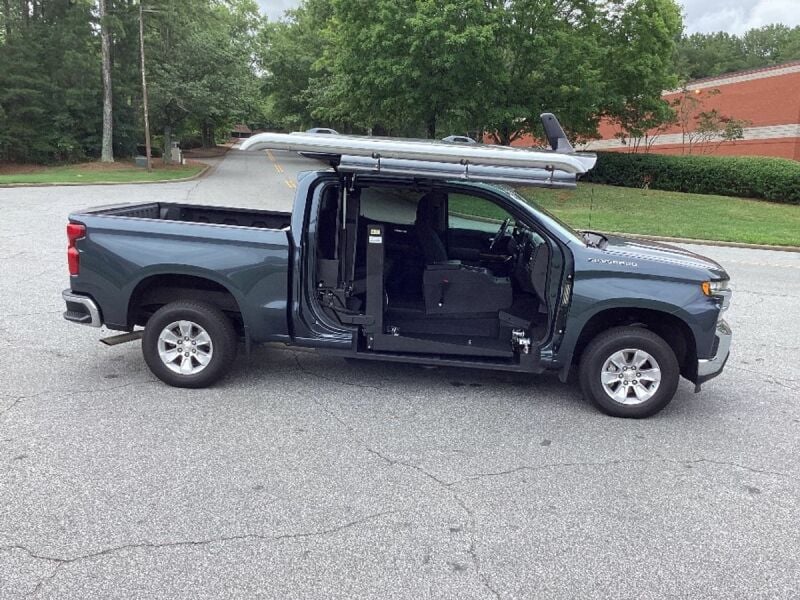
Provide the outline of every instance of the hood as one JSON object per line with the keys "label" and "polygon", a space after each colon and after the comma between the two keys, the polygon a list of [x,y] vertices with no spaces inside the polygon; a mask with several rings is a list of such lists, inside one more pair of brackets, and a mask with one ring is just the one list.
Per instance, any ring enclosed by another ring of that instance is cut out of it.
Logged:
{"label": "hood", "polygon": [[600,251],[604,258],[611,260],[616,260],[630,262],[645,262],[653,264],[659,263],[676,267],[681,267],[698,271],[698,276],[705,278],[707,273],[713,279],[729,279],[728,275],[724,268],[715,261],[699,254],[671,245],[662,243],[613,235],[606,235],[607,243]]}

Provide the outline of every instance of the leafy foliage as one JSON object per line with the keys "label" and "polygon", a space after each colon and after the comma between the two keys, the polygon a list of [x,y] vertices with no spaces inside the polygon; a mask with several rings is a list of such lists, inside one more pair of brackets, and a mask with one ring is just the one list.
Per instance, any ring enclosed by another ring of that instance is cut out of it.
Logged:
{"label": "leafy foliage", "polygon": [[603,78],[603,53],[606,49],[606,33],[602,28],[602,16],[594,2],[579,0],[556,2],[549,0],[517,0],[513,2],[494,2],[492,9],[498,24],[494,43],[499,52],[493,71],[494,77],[488,86],[491,90],[486,122],[482,124],[498,143],[508,144],[528,133],[538,133],[539,114],[546,111],[558,114],[563,126],[573,135],[589,136],[594,135],[607,91]]}
{"label": "leafy foliage", "polygon": [[444,122],[448,129],[463,130],[486,105],[478,90],[486,89],[493,63],[492,56],[493,24],[482,0],[463,0],[444,2],[433,0],[383,0],[367,3],[357,0],[332,0],[330,4],[332,10],[325,26],[326,43],[317,65],[317,76],[310,81],[318,88],[309,92],[306,97],[313,102],[313,115],[334,122],[351,122],[355,127],[407,134],[425,133],[432,138]]}
{"label": "leafy foliage", "polygon": [[313,103],[310,99],[311,91],[320,88],[323,82],[314,80],[318,75],[317,63],[321,58],[325,44],[323,31],[331,14],[330,2],[325,1],[309,0],[295,10],[288,13],[286,20],[275,23],[267,23],[260,33],[260,60],[265,72],[262,81],[262,90],[268,99],[266,112],[269,119],[283,129],[297,129],[318,124],[312,114]]}
{"label": "leafy foliage", "polygon": [[593,137],[600,117],[608,115],[631,127],[645,127],[648,119],[659,119],[670,109],[659,99],[662,89],[677,82],[671,61],[675,40],[681,29],[680,12],[672,0],[375,0],[306,0],[282,22],[267,28],[266,87],[276,119],[295,126],[322,123],[333,126],[384,133],[436,136],[458,132],[493,136],[498,143],[508,144],[529,133],[538,134],[540,112],[556,112],[564,126],[574,136]]}
{"label": "leafy foliage", "polygon": [[603,57],[604,79],[607,85],[607,106],[605,114],[612,122],[617,124],[626,138],[641,139],[647,131],[670,122],[675,117],[668,103],[661,98],[662,90],[673,88],[677,84],[672,57],[675,46],[675,37],[681,32],[682,25],[679,7],[671,0],[643,0],[634,2],[621,2],[612,4],[613,9],[606,17],[609,40]]}
{"label": "leafy foliage", "polygon": [[589,172],[587,179],[592,182],[627,187],[649,188],[662,190],[754,198],[789,204],[800,204],[800,163],[786,159],[759,157],[681,156],[601,152],[594,170]]}
{"label": "leafy foliage", "polygon": [[[30,162],[72,161],[100,155],[102,116],[102,92],[99,23],[95,0],[17,0],[0,4],[0,159]],[[213,142],[214,131],[239,120],[258,121],[262,117],[257,60],[258,31],[263,21],[254,0],[145,0],[145,41],[152,121],[155,128],[170,127],[176,134],[201,132],[207,144]],[[115,155],[130,155],[142,138],[142,95],[139,65],[138,0],[106,0],[111,41]]]}
{"label": "leafy foliage", "polygon": [[[21,4],[16,4],[17,12],[5,16],[5,36],[0,47],[0,126],[0,158],[40,162],[56,160],[72,160],[97,153],[99,146],[100,110],[99,63],[92,60],[99,52],[99,45],[91,27],[91,3],[87,0],[59,0],[48,3],[46,11],[41,5],[30,7],[29,13],[23,13]],[[96,112],[94,119],[86,117]]]}
{"label": "leafy foliage", "polygon": [[697,33],[681,37],[677,49],[676,67],[681,76],[687,79],[695,79],[714,76],[735,71],[762,67],[800,59],[800,25],[792,28],[779,24],[775,24],[749,30],[740,37],[723,32],[707,33]]}

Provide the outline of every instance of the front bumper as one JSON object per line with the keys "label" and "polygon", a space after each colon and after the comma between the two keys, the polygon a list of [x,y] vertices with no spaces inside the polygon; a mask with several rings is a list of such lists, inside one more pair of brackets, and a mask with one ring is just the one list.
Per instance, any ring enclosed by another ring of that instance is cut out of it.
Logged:
{"label": "front bumper", "polygon": [[715,356],[710,359],[699,359],[697,366],[697,383],[698,385],[711,379],[719,375],[722,371],[729,357],[732,334],[732,331],[724,319],[720,319],[717,324],[716,330],[717,348]]}
{"label": "front bumper", "polygon": [[63,290],[62,296],[66,304],[67,310],[62,314],[67,321],[99,328],[103,325],[100,311],[97,305],[90,297],[74,293],[70,290]]}

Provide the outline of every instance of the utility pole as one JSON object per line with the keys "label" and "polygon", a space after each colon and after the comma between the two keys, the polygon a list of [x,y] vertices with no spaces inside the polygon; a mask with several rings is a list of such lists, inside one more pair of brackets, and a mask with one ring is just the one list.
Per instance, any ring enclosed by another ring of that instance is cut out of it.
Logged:
{"label": "utility pole", "polygon": [[101,162],[110,163],[114,162],[113,149],[113,123],[112,90],[110,44],[110,33],[107,18],[107,0],[98,0],[98,10],[100,18],[102,77],[104,95],[103,100],[103,121],[101,155]]}
{"label": "utility pole", "polygon": [[141,65],[142,87],[143,105],[145,136],[146,152],[147,170],[152,172],[151,155],[151,146],[149,122],[148,103],[146,80],[145,63],[144,34],[143,9],[142,0],[139,1],[139,33],[140,51]]}

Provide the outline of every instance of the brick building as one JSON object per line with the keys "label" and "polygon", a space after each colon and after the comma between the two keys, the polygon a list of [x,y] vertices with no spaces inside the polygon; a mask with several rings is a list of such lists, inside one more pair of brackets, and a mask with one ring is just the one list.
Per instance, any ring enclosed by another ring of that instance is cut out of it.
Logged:
{"label": "brick building", "polygon": [[[650,132],[652,144],[649,152],[679,154],[688,152],[686,131],[696,127],[696,115],[701,111],[717,110],[720,115],[744,121],[743,139],[720,143],[714,140],[692,149],[692,153],[771,156],[800,160],[800,61],[760,69],[738,72],[694,81],[688,84],[685,90],[666,92],[663,97],[670,102],[683,96],[692,95],[697,101],[691,105],[694,109],[683,122],[660,131]],[[599,131],[602,139],[585,144],[582,149],[628,151],[631,142],[623,143],[617,136],[619,129],[607,122],[602,122]]]}

